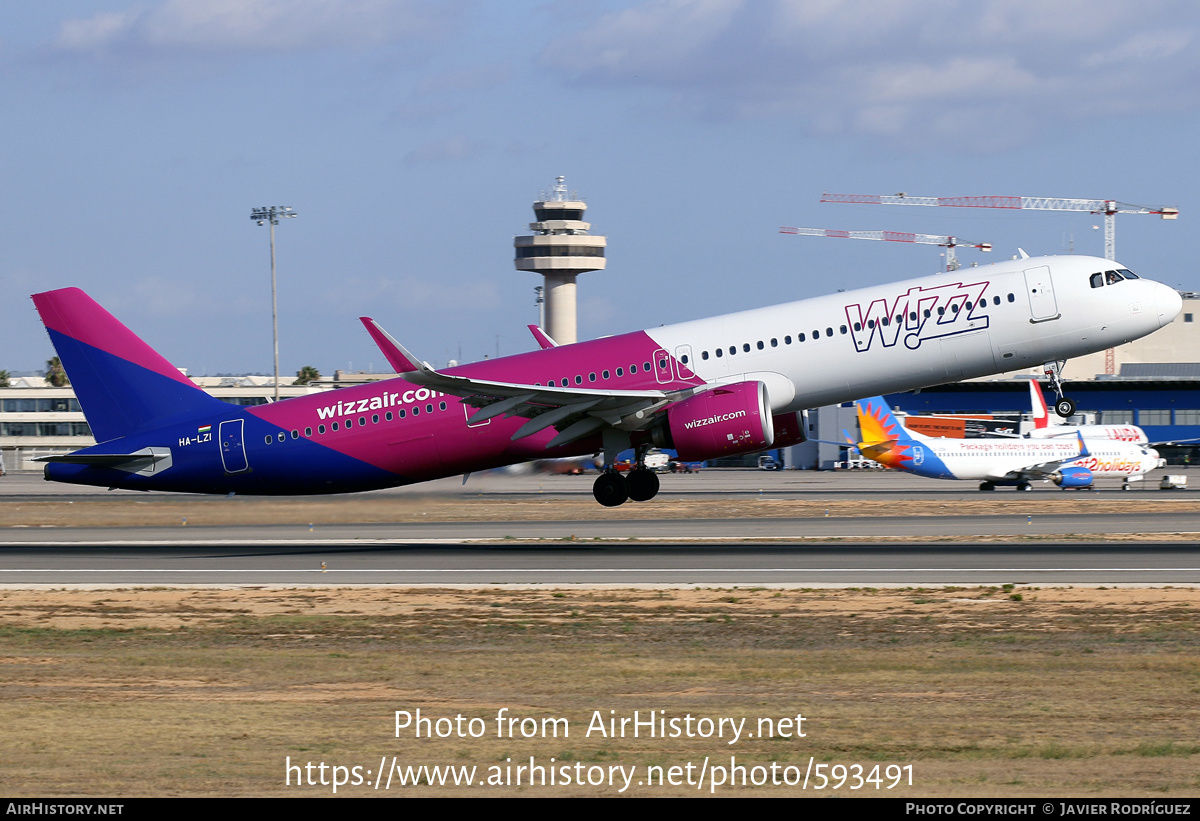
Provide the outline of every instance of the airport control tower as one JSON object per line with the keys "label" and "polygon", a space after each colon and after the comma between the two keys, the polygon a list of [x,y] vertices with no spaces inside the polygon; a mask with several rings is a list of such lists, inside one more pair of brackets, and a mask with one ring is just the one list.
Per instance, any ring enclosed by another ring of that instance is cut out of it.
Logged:
{"label": "airport control tower", "polygon": [[605,269],[606,237],[589,235],[590,223],[582,221],[587,204],[574,192],[568,192],[564,176],[558,176],[553,190],[542,193],[541,199],[532,204],[537,221],[529,225],[534,235],[514,237],[516,270],[540,272],[544,278],[545,332],[559,344],[570,344],[577,341],[576,279],[580,273]]}

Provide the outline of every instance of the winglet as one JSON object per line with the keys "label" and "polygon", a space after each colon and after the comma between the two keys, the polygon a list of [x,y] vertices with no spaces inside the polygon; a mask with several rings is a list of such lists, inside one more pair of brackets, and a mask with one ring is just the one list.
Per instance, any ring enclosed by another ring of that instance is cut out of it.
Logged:
{"label": "winglet", "polygon": [[1081,432],[1077,431],[1077,436],[1080,449],[1080,458],[1090,457],[1091,455],[1086,445]]}
{"label": "winglet", "polygon": [[530,331],[541,348],[546,349],[557,347],[558,343],[556,342],[537,325],[532,324],[527,326]]}
{"label": "winglet", "polygon": [[360,320],[397,374],[403,374],[422,370],[429,367],[418,360],[370,317],[360,317]]}

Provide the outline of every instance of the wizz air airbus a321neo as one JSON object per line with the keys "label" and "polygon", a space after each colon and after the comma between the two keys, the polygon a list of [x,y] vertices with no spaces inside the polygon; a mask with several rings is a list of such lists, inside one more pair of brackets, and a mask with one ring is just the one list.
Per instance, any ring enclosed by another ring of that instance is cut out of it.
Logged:
{"label": "wizz air airbus a321neo", "polygon": [[[349,492],[401,485],[536,459],[603,452],[610,467],[619,451],[633,447],[641,458],[652,446],[674,448],[683,461],[697,461],[795,444],[805,440],[803,409],[1065,360],[1141,337],[1170,322],[1181,309],[1181,297],[1173,288],[1128,274],[1115,284],[1093,288],[1094,275],[1114,266],[1102,259],[1070,256],[1016,260],[573,344],[547,347],[527,353],[440,370],[419,361],[369,318],[361,319],[399,376],[393,379],[241,409],[209,396],[79,289],[57,290],[33,296],[98,444],[71,454],[44,458],[49,480],[129,489],[252,494],[307,494]],[[596,480],[593,493],[604,506],[651,499],[658,491],[658,478],[639,461],[627,477],[609,469]]]}

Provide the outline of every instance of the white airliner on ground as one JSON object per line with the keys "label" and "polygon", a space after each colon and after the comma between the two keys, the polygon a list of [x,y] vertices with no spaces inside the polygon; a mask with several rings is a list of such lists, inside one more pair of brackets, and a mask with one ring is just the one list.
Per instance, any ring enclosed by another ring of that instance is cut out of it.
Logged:
{"label": "white airliner on ground", "polygon": [[932,438],[908,429],[899,423],[881,396],[857,401],[861,441],[856,446],[864,456],[889,467],[931,478],[980,481],[979,490],[992,491],[999,485],[1010,485],[1027,492],[1033,480],[1049,480],[1064,488],[1092,487],[1095,477],[1121,478],[1126,490],[1130,481],[1140,481],[1146,473],[1165,464],[1157,452],[1145,445],[1104,438],[1086,440],[1076,427],[1070,436],[1043,438],[986,437],[967,439]]}

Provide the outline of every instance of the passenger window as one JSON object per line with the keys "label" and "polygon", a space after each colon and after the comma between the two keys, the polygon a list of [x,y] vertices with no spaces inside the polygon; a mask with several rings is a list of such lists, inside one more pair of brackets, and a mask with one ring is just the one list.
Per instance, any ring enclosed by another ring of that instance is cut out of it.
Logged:
{"label": "passenger window", "polygon": [[743,346],[743,351],[748,353],[751,349],[749,343],[744,343]]}
{"label": "passenger window", "polygon": [[720,359],[723,355],[722,349],[718,348],[715,352],[716,356]]}

